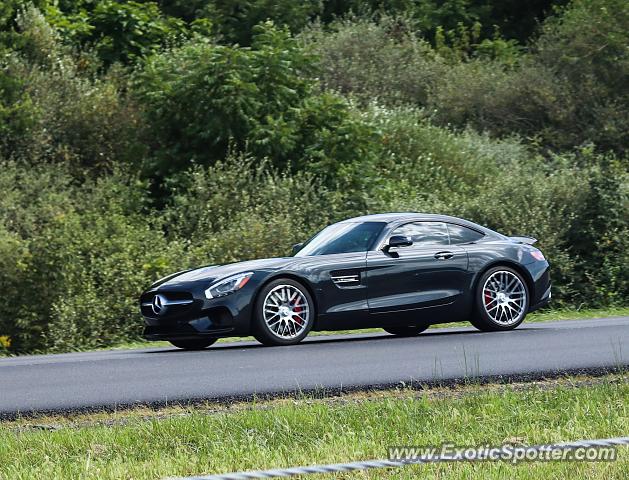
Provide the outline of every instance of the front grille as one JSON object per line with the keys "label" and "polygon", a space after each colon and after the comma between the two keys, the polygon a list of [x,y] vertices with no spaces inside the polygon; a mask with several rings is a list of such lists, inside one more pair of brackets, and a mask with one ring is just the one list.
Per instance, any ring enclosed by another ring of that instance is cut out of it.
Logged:
{"label": "front grille", "polygon": [[[143,316],[151,318],[170,318],[179,316],[191,310],[194,305],[194,300],[192,294],[187,292],[170,292],[156,291],[142,295],[141,300],[141,312]],[[160,297],[156,302],[158,296]]]}

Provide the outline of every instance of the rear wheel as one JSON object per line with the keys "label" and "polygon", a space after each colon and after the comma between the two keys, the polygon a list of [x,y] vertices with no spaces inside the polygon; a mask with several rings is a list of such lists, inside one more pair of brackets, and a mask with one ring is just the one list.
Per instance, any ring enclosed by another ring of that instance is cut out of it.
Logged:
{"label": "rear wheel", "polygon": [[206,348],[215,343],[219,339],[213,338],[203,338],[201,339],[179,340],[169,340],[170,343],[176,347],[187,350],[201,350]]}
{"label": "rear wheel", "polygon": [[301,284],[291,279],[279,279],[269,283],[260,292],[256,301],[254,319],[254,335],[257,340],[265,345],[291,345],[296,344],[306,337],[313,324],[315,312],[313,300],[307,289]]}
{"label": "rear wheel", "polygon": [[383,328],[386,332],[396,336],[407,337],[418,335],[427,329],[428,325],[424,326],[395,326]]}
{"label": "rear wheel", "polygon": [[484,331],[502,331],[515,329],[524,319],[529,307],[529,292],[525,280],[517,271],[505,266],[499,266],[490,269],[484,273],[479,282],[475,294],[475,315],[470,322],[478,329]]}

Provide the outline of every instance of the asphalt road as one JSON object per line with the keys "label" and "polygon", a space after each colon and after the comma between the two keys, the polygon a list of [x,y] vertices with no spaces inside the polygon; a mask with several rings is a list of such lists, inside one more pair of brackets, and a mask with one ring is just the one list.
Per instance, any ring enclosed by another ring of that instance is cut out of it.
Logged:
{"label": "asphalt road", "polygon": [[140,404],[161,404],[212,399],[248,398],[254,395],[268,395],[327,389],[334,391],[417,383],[448,382],[473,377],[536,377],[564,372],[590,371],[629,365],[629,317],[525,324],[512,332],[482,333],[470,327],[430,330],[414,338],[398,338],[385,334],[362,334],[338,336],[312,336],[300,345],[288,347],[263,347],[251,342],[220,343],[204,351],[188,352],[175,349],[161,348],[15,357],[0,360],[0,417],[11,417],[23,413],[110,408]]}

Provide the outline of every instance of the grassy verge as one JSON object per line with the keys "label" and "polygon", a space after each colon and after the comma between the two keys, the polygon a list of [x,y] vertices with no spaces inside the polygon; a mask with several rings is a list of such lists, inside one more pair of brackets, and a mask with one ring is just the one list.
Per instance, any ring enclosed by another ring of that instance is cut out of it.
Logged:
{"label": "grassy verge", "polygon": [[610,317],[625,316],[629,316],[629,307],[610,307],[612,308],[600,309],[570,309],[544,310],[538,311],[531,314],[527,317],[526,322],[538,322],[560,320],[575,320]]}
{"label": "grassy verge", "polygon": [[[618,316],[629,316],[629,307],[615,307],[604,309],[574,309],[546,310],[535,312],[529,315],[526,320],[527,323],[563,320],[572,320],[613,317]],[[167,346],[172,346],[167,342],[150,342],[140,340],[116,345],[114,349],[128,349]],[[356,333],[381,333],[383,329],[375,328],[368,329],[333,331],[310,332],[310,336]],[[434,325],[430,328],[440,328],[458,326],[469,326],[468,322],[451,323]],[[243,338],[229,338],[221,339],[220,342],[228,342],[248,340],[253,340],[253,336]]]}
{"label": "grassy verge", "polygon": [[[157,412],[146,410],[51,419],[21,420],[0,424],[0,478],[13,479],[122,479],[153,479],[162,477],[337,462],[386,457],[386,447],[393,445],[438,445],[445,441],[472,446],[488,443],[519,442],[530,444],[625,435],[629,430],[629,384],[626,377],[620,374],[595,379],[575,378],[530,384],[476,386],[418,391],[406,390],[350,395],[329,399],[307,398],[228,406],[207,405],[193,409],[173,408]],[[629,469],[629,451],[620,449],[618,461],[611,463],[537,463],[515,466],[501,463],[410,466],[402,469],[371,471],[367,478],[414,478],[418,477],[457,478],[625,478]],[[367,474],[355,473],[342,478],[364,478]]]}

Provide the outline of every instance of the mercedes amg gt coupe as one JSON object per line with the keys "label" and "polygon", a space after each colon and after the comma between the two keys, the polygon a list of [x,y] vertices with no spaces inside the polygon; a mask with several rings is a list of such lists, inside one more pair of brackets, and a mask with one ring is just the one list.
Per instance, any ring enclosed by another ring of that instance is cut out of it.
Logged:
{"label": "mercedes amg gt coupe", "polygon": [[417,335],[433,324],[468,320],[481,331],[509,330],[518,326],[529,312],[547,304],[551,297],[549,265],[541,251],[533,246],[536,240],[529,237],[509,237],[468,221],[450,216],[413,213],[392,213],[363,216],[339,222],[325,228],[306,242],[293,247],[294,255],[290,257],[255,260],[178,272],[159,280],[140,296],[141,311],[145,321],[144,338],[151,340],[167,340],[177,347],[188,349],[203,349],[222,337],[254,335],[264,345],[290,345],[298,343],[312,330],[337,330],[379,327],[394,335],[405,336]]}

